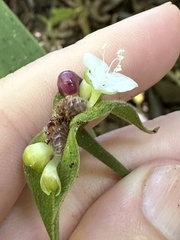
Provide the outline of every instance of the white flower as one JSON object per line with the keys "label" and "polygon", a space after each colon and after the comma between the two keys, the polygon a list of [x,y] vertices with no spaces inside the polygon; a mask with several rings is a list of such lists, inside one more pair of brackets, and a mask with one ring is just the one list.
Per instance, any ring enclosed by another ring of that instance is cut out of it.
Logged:
{"label": "white flower", "polygon": [[[128,77],[118,72],[122,70],[121,66],[121,62],[123,58],[122,53],[125,51],[120,49],[117,53],[117,57],[111,62],[110,66],[107,65],[104,60],[102,60],[98,58],[94,55],[90,53],[86,53],[84,54],[83,63],[87,68],[88,69],[85,76],[85,79],[88,83],[92,85],[94,89],[99,91],[102,93],[110,94],[114,94],[118,92],[124,92],[129,91],[137,87],[138,87],[138,85],[135,81]],[[111,71],[112,65],[117,61],[118,61],[118,63],[114,69],[115,70]],[[87,76],[88,79],[86,79]]]}

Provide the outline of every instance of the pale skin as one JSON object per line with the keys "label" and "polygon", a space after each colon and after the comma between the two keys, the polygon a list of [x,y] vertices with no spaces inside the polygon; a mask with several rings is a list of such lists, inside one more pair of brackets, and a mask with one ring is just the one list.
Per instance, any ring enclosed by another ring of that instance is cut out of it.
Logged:
{"label": "pale skin", "polygon": [[[101,56],[103,43],[107,44],[106,62],[111,62],[119,48],[125,49],[125,58],[122,64],[123,72],[140,84],[138,88],[130,92],[116,96],[116,99],[122,98],[126,100],[147,89],[161,79],[173,66],[179,55],[180,49],[180,16],[179,9],[169,3],[140,14],[92,34],[75,44],[65,49],[57,51],[46,56],[10,75],[0,81],[0,165],[0,187],[1,191],[0,204],[0,239],[24,239],[28,240],[37,239],[49,239],[31,195],[26,185],[23,173],[22,154],[24,149],[34,136],[39,132],[49,119],[51,112],[51,106],[54,96],[57,91],[56,82],[57,75],[63,70],[71,69],[81,76],[84,70],[82,62],[83,52],[90,52]],[[180,113],[176,112],[153,120],[146,123],[147,128],[161,127],[157,135],[149,135],[144,133],[132,126],[127,127],[102,136],[98,138],[99,142],[113,154],[132,171],[128,176],[120,180],[118,176],[104,165],[85,152],[81,151],[81,165],[79,176],[64,202],[60,219],[62,240],[82,240],[121,239],[126,240],[139,239],[178,240],[180,235],[180,212],[179,208],[180,200],[180,170],[179,166],[180,156],[179,140],[180,136],[179,131]]]}

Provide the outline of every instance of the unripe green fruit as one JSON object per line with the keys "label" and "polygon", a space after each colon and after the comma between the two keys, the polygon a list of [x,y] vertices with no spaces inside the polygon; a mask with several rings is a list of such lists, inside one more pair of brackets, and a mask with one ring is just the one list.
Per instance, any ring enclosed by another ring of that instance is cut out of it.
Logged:
{"label": "unripe green fruit", "polygon": [[39,143],[32,144],[26,147],[25,151],[24,149],[23,158],[24,164],[29,167],[30,167],[38,172],[42,172],[47,163],[49,162],[53,155],[53,150],[52,146],[48,145],[47,144],[42,142],[37,142]]}
{"label": "unripe green fruit", "polygon": [[45,167],[42,173],[40,181],[40,185],[42,190],[45,194],[49,195],[54,192],[57,197],[60,194],[61,190],[61,184],[59,176],[57,171],[57,167],[59,163],[60,159],[60,157],[59,156],[55,156]]}

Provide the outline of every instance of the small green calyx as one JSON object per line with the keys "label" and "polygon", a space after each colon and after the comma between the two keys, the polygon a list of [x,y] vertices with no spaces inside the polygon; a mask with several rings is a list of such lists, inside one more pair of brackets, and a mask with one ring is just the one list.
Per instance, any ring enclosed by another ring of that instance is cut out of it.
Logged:
{"label": "small green calyx", "polygon": [[79,95],[82,99],[89,100],[90,97],[93,89],[91,85],[87,82],[86,81],[84,78],[79,87]]}
{"label": "small green calyx", "polygon": [[49,162],[53,155],[53,150],[52,146],[48,145],[47,144],[42,142],[37,142],[39,143],[35,143],[28,146],[26,148],[24,151],[23,155],[23,159],[24,163],[26,166],[31,168],[38,172],[42,172],[47,163]]}
{"label": "small green calyx", "polygon": [[89,71],[89,69],[87,68],[84,73],[84,78],[87,83],[92,86],[92,82],[88,75]]}
{"label": "small green calyx", "polygon": [[94,89],[93,84],[92,86],[92,82],[88,75],[89,71],[89,69],[87,69],[84,74],[84,78],[80,85],[79,91],[80,97],[88,101],[88,108],[89,108],[96,104],[102,94],[102,92],[98,90]]}
{"label": "small green calyx", "polygon": [[60,194],[61,190],[61,184],[59,176],[57,171],[57,167],[59,163],[60,159],[60,156],[55,156],[45,167],[42,173],[40,181],[40,185],[42,190],[45,194],[49,195],[54,192],[57,197]]}

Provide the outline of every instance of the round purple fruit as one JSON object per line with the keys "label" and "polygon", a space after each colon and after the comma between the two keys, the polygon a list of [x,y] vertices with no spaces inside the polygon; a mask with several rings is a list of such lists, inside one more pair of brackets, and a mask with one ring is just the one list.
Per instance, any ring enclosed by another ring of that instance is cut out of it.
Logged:
{"label": "round purple fruit", "polygon": [[77,94],[79,89],[79,85],[82,80],[76,73],[70,70],[66,70],[66,71],[61,72],[58,77],[57,82],[58,89],[60,94],[64,96],[69,95]]}

